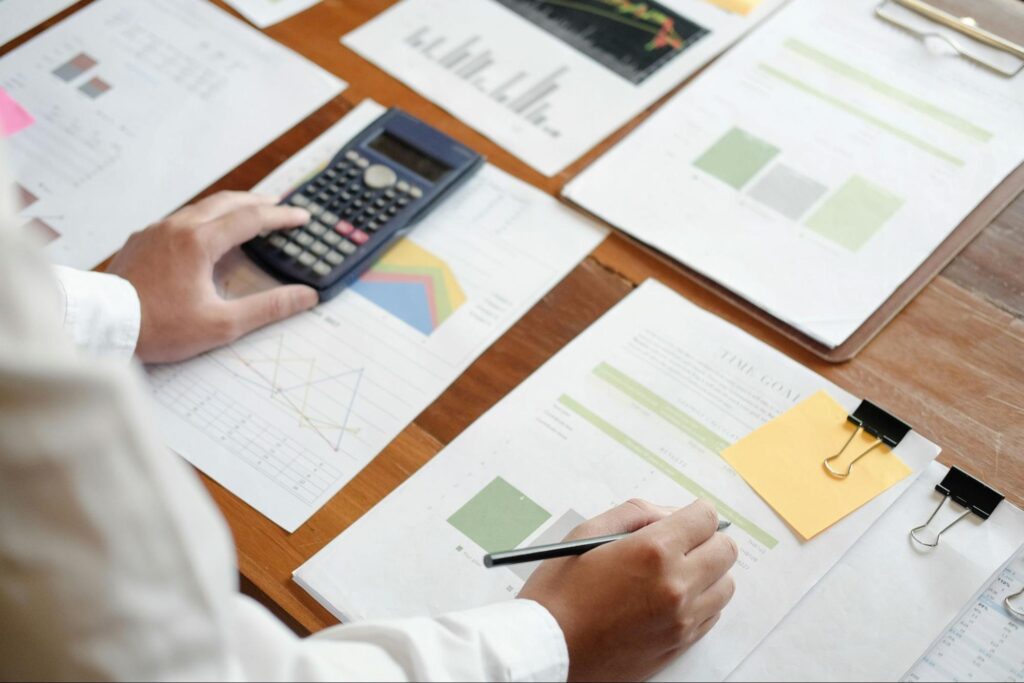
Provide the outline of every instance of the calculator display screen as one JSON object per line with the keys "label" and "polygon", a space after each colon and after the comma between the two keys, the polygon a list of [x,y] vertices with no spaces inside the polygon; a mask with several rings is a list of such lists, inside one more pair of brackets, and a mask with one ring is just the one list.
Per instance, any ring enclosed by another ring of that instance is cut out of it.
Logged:
{"label": "calculator display screen", "polygon": [[407,143],[385,132],[369,143],[369,147],[388,158],[416,173],[424,179],[435,182],[441,179],[451,168],[439,161],[423,153]]}

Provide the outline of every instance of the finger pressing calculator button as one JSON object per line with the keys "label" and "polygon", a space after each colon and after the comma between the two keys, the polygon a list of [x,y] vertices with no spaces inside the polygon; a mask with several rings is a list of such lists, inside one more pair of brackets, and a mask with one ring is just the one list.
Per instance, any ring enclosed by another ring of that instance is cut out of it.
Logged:
{"label": "finger pressing calculator button", "polygon": [[314,273],[322,277],[326,277],[331,273],[332,269],[330,265],[326,263],[322,262],[317,262],[313,267]]}
{"label": "finger pressing calculator button", "polygon": [[398,175],[390,168],[380,164],[376,164],[366,169],[363,179],[364,183],[369,187],[375,189],[383,189],[391,187],[398,181]]}
{"label": "finger pressing calculator button", "polygon": [[360,230],[355,230],[349,238],[351,241],[358,245],[362,245],[369,241],[370,237],[368,234]]}
{"label": "finger pressing calculator button", "polygon": [[317,258],[312,253],[306,252],[301,254],[298,259],[299,263],[305,266],[310,267],[317,262]]}
{"label": "finger pressing calculator button", "polygon": [[293,258],[297,256],[302,253],[302,249],[294,243],[289,243],[283,249],[284,253]]}
{"label": "finger pressing calculator button", "polygon": [[332,251],[325,256],[324,259],[327,263],[333,266],[337,266],[342,264],[346,260],[344,255],[336,251]]}

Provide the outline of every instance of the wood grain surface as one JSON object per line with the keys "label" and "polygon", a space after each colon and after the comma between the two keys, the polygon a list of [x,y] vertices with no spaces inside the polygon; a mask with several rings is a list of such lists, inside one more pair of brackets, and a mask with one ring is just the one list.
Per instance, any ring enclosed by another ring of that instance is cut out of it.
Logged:
{"label": "wood grain surface", "polygon": [[[295,534],[288,535],[217,484],[203,478],[234,531],[244,591],[269,604],[295,631],[312,632],[337,622],[290,579],[293,571],[407,478],[562,347],[647,278],[656,277],[687,298],[762,339],[855,394],[880,402],[943,447],[942,463],[955,464],[1003,489],[1011,502],[1024,505],[1024,198],[1019,198],[855,360],[839,366],[827,365],[691,282],[677,267],[622,234],[613,234],[484,355],[373,462]],[[557,177],[545,178],[472,129],[340,45],[339,37],[391,5],[389,0],[325,0],[320,5],[265,32],[352,84],[348,91],[207,190],[248,189],[365,98],[402,107],[487,155],[492,163],[556,196],[566,182],[646,116],[649,111]],[[0,50],[4,52],[37,34],[38,30]],[[62,17],[89,3],[81,2]]]}

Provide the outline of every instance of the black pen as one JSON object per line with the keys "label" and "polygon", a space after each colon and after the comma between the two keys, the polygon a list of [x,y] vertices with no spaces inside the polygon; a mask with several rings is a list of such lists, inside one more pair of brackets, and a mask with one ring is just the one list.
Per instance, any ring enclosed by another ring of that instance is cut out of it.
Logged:
{"label": "black pen", "polygon": [[[581,555],[604,545],[630,537],[631,532],[607,536],[513,550],[485,555],[484,565],[488,568],[534,562]],[[719,523],[718,529],[719,533],[729,528],[733,523],[724,520]]]}

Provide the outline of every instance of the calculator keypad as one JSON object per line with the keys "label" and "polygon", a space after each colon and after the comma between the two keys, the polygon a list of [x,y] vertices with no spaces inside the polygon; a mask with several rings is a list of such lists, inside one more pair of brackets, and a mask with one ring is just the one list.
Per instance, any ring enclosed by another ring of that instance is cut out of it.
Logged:
{"label": "calculator keypad", "polygon": [[386,166],[372,163],[354,151],[350,151],[306,186],[288,199],[287,204],[308,210],[312,216],[310,222],[302,227],[273,233],[263,238],[263,249],[280,255],[309,271],[317,278],[327,280],[373,238],[374,234],[395,218],[415,200],[423,197],[423,190],[398,178],[394,171]]}

